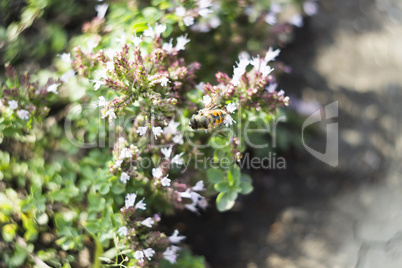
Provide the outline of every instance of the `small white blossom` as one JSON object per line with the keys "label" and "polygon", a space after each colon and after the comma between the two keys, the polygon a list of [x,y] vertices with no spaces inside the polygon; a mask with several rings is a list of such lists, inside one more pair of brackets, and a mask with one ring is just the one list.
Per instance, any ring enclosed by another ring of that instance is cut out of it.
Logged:
{"label": "small white blossom", "polygon": [[135,193],[130,193],[132,194],[127,194],[125,198],[125,206],[127,209],[133,206],[134,206],[135,201],[137,196]]}
{"label": "small white blossom", "polygon": [[228,114],[225,116],[224,123],[226,126],[227,127],[233,124],[233,122],[236,123],[236,121],[234,121],[232,117]]}
{"label": "small white blossom", "polygon": [[162,154],[163,154],[166,159],[170,158],[170,156],[172,152],[172,146],[168,147],[166,147],[161,149]]}
{"label": "small white blossom", "polygon": [[161,182],[162,186],[170,186],[170,182],[172,181],[168,178],[169,175],[168,174],[160,180],[162,181]]}
{"label": "small white blossom", "polygon": [[94,88],[95,92],[96,91],[100,88],[101,85],[105,85],[105,82],[104,81],[94,80],[90,80],[95,83]]}
{"label": "small white blossom", "polygon": [[141,263],[144,261],[144,255],[143,251],[137,250],[139,251],[135,251],[133,256],[135,256],[133,257]]}
{"label": "small white blossom", "polygon": [[282,90],[280,90],[277,95],[279,96],[283,96],[285,92]]}
{"label": "small white blossom", "polygon": [[173,118],[169,123],[167,127],[164,128],[164,133],[165,135],[176,134],[177,132],[177,127],[181,124],[178,122],[173,121]]}
{"label": "small white blossom", "polygon": [[160,25],[157,23],[155,23],[155,27],[153,29],[148,23],[148,29],[144,30],[143,35],[146,36],[153,38],[158,37],[166,30],[166,25]]}
{"label": "small white blossom", "polygon": [[150,217],[146,218],[145,220],[141,221],[141,224],[149,228],[151,228],[154,223],[153,219]]}
{"label": "small white blossom", "polygon": [[174,230],[173,234],[168,238],[171,243],[175,244],[179,243],[186,238],[184,237],[186,236],[179,236],[179,232],[176,228],[176,230]]}
{"label": "small white blossom", "polygon": [[123,161],[124,160],[116,160],[115,163],[114,167],[116,168],[120,167]]}
{"label": "small white blossom", "polygon": [[146,208],[146,204],[144,203],[144,199],[146,198],[144,198],[138,202],[135,206],[136,210],[137,209],[145,210]]}
{"label": "small white blossom", "polygon": [[75,74],[74,70],[69,70],[67,71],[60,76],[60,81],[65,82],[63,83],[67,83],[69,79],[70,79],[75,76]]}
{"label": "small white blossom", "polygon": [[152,170],[152,174],[155,178],[159,178],[158,179],[162,177],[163,173],[162,169],[158,167],[159,168],[153,168]]}
{"label": "small white blossom", "polygon": [[112,48],[111,50],[110,48],[104,51],[104,52],[107,57],[111,60],[113,60],[114,56],[114,52]]}
{"label": "small white blossom", "polygon": [[119,158],[123,159],[127,158],[131,158],[133,153],[132,152],[129,148],[122,148],[122,150],[121,150]]}
{"label": "small white blossom", "polygon": [[199,213],[194,203],[190,204],[185,204],[185,208],[193,212],[198,214]]}
{"label": "small white blossom", "polygon": [[167,77],[163,77],[159,79],[159,81],[161,84],[161,86],[167,86],[167,83],[170,82],[168,78]]}
{"label": "small white blossom", "polygon": [[71,63],[72,61],[70,53],[62,53],[60,56],[61,60],[67,63]]}
{"label": "small white blossom", "polygon": [[151,260],[151,256],[152,258],[155,253],[155,249],[154,251],[152,248],[148,248],[143,251],[143,252],[145,256],[148,260]]}
{"label": "small white blossom", "polygon": [[177,39],[176,50],[180,51],[181,50],[185,50],[185,46],[190,40],[189,38],[188,40],[186,36],[179,36]]}
{"label": "small white blossom", "polygon": [[182,158],[181,158],[184,153],[185,152],[183,152],[179,154],[174,156],[171,161],[172,164],[181,165],[183,165],[184,162]]}
{"label": "small white blossom", "polygon": [[121,226],[123,227],[118,227],[120,228],[116,231],[118,232],[120,236],[126,236],[128,231],[127,227],[125,226]]}
{"label": "small white blossom", "polygon": [[287,96],[282,100],[284,101],[284,105],[287,106],[289,105],[289,97]]}
{"label": "small white blossom", "polygon": [[278,3],[272,3],[270,7],[270,11],[274,13],[275,14],[276,14],[282,11],[282,8],[280,4]]}
{"label": "small white blossom", "polygon": [[302,27],[303,25],[303,18],[300,14],[296,14],[291,17],[289,22],[297,27]]}
{"label": "small white blossom", "polygon": [[228,109],[226,110],[230,113],[233,113],[236,109],[236,107],[237,109],[236,104],[232,103],[229,103],[226,108]]}
{"label": "small white blossom", "polygon": [[208,205],[208,203],[206,199],[207,198],[202,198],[202,199],[198,201],[198,206],[202,209],[206,209]]}
{"label": "small white blossom", "polygon": [[110,61],[106,63],[106,70],[110,72],[111,72],[116,69],[115,68],[115,67],[113,62]]}
{"label": "small white blossom", "polygon": [[173,39],[170,39],[169,43],[165,43],[162,45],[162,49],[166,51],[167,51],[168,55],[169,54],[173,52],[173,45],[172,43]]}
{"label": "small white blossom", "polygon": [[98,104],[99,107],[103,107],[108,105],[108,103],[103,96],[101,96],[97,99],[99,99]]}
{"label": "small white blossom", "polygon": [[176,7],[175,10],[175,14],[180,17],[186,16],[185,15],[186,9],[184,7],[180,6],[178,7]]}
{"label": "small white blossom", "polygon": [[124,32],[122,32],[119,38],[115,38],[115,41],[118,43],[123,44],[121,45],[125,44],[127,39],[126,40],[126,36]]}
{"label": "small white blossom", "polygon": [[248,66],[250,62],[249,60],[245,58],[241,58],[237,64],[239,66],[235,67],[234,68],[233,77],[231,82],[234,86],[238,86],[240,83],[240,79],[242,75],[246,72],[246,67]]}
{"label": "small white blossom", "polygon": [[94,72],[101,78],[106,79],[107,79],[107,70],[103,68]]}
{"label": "small white blossom", "polygon": [[103,4],[95,6],[95,9],[97,13],[97,17],[102,19],[103,18],[104,18],[108,8],[109,4],[108,3],[104,3],[106,4]]}
{"label": "small white blossom", "polygon": [[28,120],[29,118],[29,112],[26,110],[22,109],[18,111],[17,112],[18,117],[22,119],[23,120]]}
{"label": "small white blossom", "polygon": [[136,33],[134,33],[134,37],[132,41],[135,47],[138,47],[142,41],[142,35],[139,37],[137,37]]}
{"label": "small white blossom", "polygon": [[14,100],[10,100],[9,102],[8,100],[8,105],[10,109],[14,110],[18,108],[18,102]]}
{"label": "small white blossom", "polygon": [[194,18],[191,16],[185,16],[183,19],[183,23],[186,24],[184,25],[188,27],[194,24]]}
{"label": "small white blossom", "polygon": [[208,95],[204,96],[203,95],[203,100],[204,106],[208,106],[211,102],[212,100],[210,96]]}
{"label": "small white blossom", "polygon": [[174,143],[182,145],[184,143],[183,136],[182,134],[178,134],[174,136],[172,140],[173,140]]}
{"label": "small white blossom", "polygon": [[156,140],[157,136],[160,136],[163,132],[162,128],[158,126],[159,127],[152,127],[152,131],[154,134]]}
{"label": "small white blossom", "polygon": [[205,190],[204,186],[204,182],[201,180],[199,181],[198,181],[192,189],[194,191],[201,191]]}
{"label": "small white blossom", "polygon": [[109,120],[116,119],[116,114],[114,112],[114,108],[110,108],[112,109],[107,110],[103,116],[101,118],[103,119],[107,117],[109,117]]}
{"label": "small white blossom", "polygon": [[181,192],[180,195],[182,198],[191,198],[191,190],[188,188],[185,192]]}
{"label": "small white blossom", "polygon": [[275,60],[275,58],[279,55],[280,51],[280,49],[276,49],[275,51],[271,48],[273,47],[269,47],[269,48],[265,56],[264,61],[267,63],[271,61]]}
{"label": "small white blossom", "polygon": [[147,131],[148,127],[138,127],[137,131],[136,129],[136,133],[137,133],[141,136],[143,136]]}
{"label": "small white blossom", "polygon": [[94,42],[96,41],[90,40],[86,42],[87,46],[87,47],[89,51],[90,52],[94,51],[93,50],[97,45],[98,44]]}
{"label": "small white blossom", "polygon": [[265,77],[275,69],[273,68],[272,68],[268,65],[261,65],[260,68],[260,72],[262,73],[263,77]]}
{"label": "small white blossom", "polygon": [[55,83],[53,84],[48,86],[47,91],[47,92],[51,92],[57,95],[58,94],[57,89],[57,87],[61,85],[60,83]]}
{"label": "small white blossom", "polygon": [[130,177],[126,172],[122,172],[120,179],[125,185],[129,179],[130,181]]}

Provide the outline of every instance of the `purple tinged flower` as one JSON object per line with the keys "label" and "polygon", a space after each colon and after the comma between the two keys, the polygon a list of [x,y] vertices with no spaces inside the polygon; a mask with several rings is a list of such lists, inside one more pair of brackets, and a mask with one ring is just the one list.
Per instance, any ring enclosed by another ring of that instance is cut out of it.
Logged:
{"label": "purple tinged flower", "polygon": [[108,8],[109,4],[108,3],[104,3],[106,4],[103,4],[95,6],[95,9],[97,13],[97,17],[102,19],[103,18],[104,18]]}
{"label": "purple tinged flower", "polygon": [[282,90],[280,90],[277,95],[279,96],[283,96],[285,92]]}
{"label": "purple tinged flower", "polygon": [[274,83],[270,83],[266,89],[269,93],[271,93],[275,92],[276,89],[278,85],[275,81]]}
{"label": "purple tinged flower", "polygon": [[53,84],[48,86],[47,91],[47,92],[51,92],[57,95],[58,94],[57,89],[57,87],[61,85],[60,83],[55,83]]}
{"label": "purple tinged flower", "polygon": [[302,27],[303,25],[303,18],[300,14],[296,14],[294,15],[290,18],[289,23],[296,26],[297,27]]}
{"label": "purple tinged flower", "polygon": [[268,24],[272,25],[275,25],[277,23],[276,14],[271,12],[270,12],[265,16],[265,20]]}
{"label": "purple tinged flower", "polygon": [[154,223],[153,219],[150,217],[146,218],[145,220],[141,221],[141,225],[145,226],[149,228],[152,228],[152,226]]}
{"label": "purple tinged flower", "polygon": [[18,108],[18,102],[14,100],[10,100],[9,102],[8,100],[8,105],[10,109],[14,110]]}
{"label": "purple tinged flower", "polygon": [[122,172],[121,177],[120,175],[120,179],[125,185],[129,179],[130,181],[130,177],[126,172]]}
{"label": "purple tinged flower", "polygon": [[180,248],[172,245],[165,250],[163,254],[164,259],[165,259],[171,263],[172,264],[176,263],[177,257],[177,252]]}
{"label": "purple tinged flower", "polygon": [[174,244],[180,243],[181,241],[185,239],[185,236],[179,236],[179,232],[176,228],[176,230],[174,230],[173,234],[168,238],[171,243]]}
{"label": "purple tinged flower", "polygon": [[120,236],[126,236],[128,232],[128,230],[126,226],[121,226],[123,227],[119,227],[119,229],[117,231]]}
{"label": "purple tinged flower", "polygon": [[22,109],[18,111],[17,110],[17,114],[20,119],[24,120],[28,120],[29,118],[29,112],[26,110]]}

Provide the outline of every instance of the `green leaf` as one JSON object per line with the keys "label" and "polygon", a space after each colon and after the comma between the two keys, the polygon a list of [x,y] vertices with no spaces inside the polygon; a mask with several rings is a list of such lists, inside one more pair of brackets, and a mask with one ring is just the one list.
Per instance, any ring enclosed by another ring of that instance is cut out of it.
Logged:
{"label": "green leaf", "polygon": [[253,187],[250,183],[246,182],[241,182],[239,186],[240,191],[239,192],[244,195],[246,195],[252,192],[253,191]]}
{"label": "green leaf", "polygon": [[235,203],[235,201],[230,199],[228,193],[220,193],[217,197],[216,202],[218,210],[222,212],[225,211],[230,210],[233,206]]}
{"label": "green leaf", "polygon": [[95,222],[89,222],[85,227],[88,232],[92,234],[96,234],[100,232],[100,227],[99,223]]}
{"label": "green leaf", "polygon": [[242,173],[241,176],[241,180],[239,181],[244,182],[251,184],[252,182],[252,180],[251,176],[247,175],[249,174]]}
{"label": "green leaf", "polygon": [[207,177],[210,182],[215,184],[220,182],[224,179],[225,175],[224,174],[221,170],[217,169],[209,168],[207,171]]}
{"label": "green leaf", "polygon": [[158,9],[154,7],[147,7],[142,10],[142,13],[145,19],[150,22],[154,22],[159,20],[163,15],[163,12],[162,12]]}
{"label": "green leaf", "polygon": [[8,224],[4,226],[3,225],[2,231],[2,235],[3,239],[7,242],[11,242],[14,238],[16,233],[17,227],[17,225],[15,224]]}
{"label": "green leaf", "polygon": [[227,192],[232,189],[231,188],[231,187],[227,181],[222,181],[214,185],[215,190],[222,193],[223,192]]}
{"label": "green leaf", "polygon": [[229,169],[228,174],[228,180],[231,186],[232,185],[238,185],[238,184],[240,181],[241,174],[240,169],[240,167],[235,164]]}
{"label": "green leaf", "polygon": [[109,184],[102,184],[100,188],[100,194],[102,195],[106,195],[108,192],[109,194],[110,188]]}

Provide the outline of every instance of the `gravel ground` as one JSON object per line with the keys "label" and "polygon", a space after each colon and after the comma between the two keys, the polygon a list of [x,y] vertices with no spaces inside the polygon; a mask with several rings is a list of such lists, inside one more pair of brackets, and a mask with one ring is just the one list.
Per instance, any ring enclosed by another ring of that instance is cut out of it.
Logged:
{"label": "gravel ground", "polygon": [[[339,116],[335,121],[339,123],[339,166],[332,167],[316,159],[302,148],[288,152],[285,156],[288,165],[286,170],[254,171],[255,191],[249,196],[241,198],[233,211],[222,215],[211,209],[202,217],[191,216],[195,223],[184,232],[192,234],[187,238],[195,253],[204,254],[212,267],[242,267],[305,268],[379,268],[402,267],[402,181],[401,177],[402,147],[402,51],[402,2],[397,0],[354,0],[324,0],[320,2],[320,13],[304,22],[306,26],[295,33],[295,42],[282,51],[282,60],[292,67],[292,73],[285,76],[280,86],[295,97],[307,101],[318,101],[322,106],[338,100]],[[309,146],[322,149],[325,144],[325,133],[323,132]],[[213,228],[224,231],[222,236],[215,236]]]}

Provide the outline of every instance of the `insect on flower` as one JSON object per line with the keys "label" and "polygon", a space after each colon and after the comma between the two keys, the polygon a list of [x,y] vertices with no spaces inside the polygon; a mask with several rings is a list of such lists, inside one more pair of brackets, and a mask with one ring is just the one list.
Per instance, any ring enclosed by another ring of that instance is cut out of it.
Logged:
{"label": "insect on flower", "polygon": [[207,102],[203,101],[207,107],[198,111],[198,113],[193,115],[190,120],[189,126],[194,130],[201,129],[205,129],[206,131],[210,131],[216,128],[219,128],[223,126],[226,113],[224,110],[218,109],[215,103],[219,103],[220,96],[217,93],[212,99],[216,99],[219,101],[209,101],[210,97]]}

